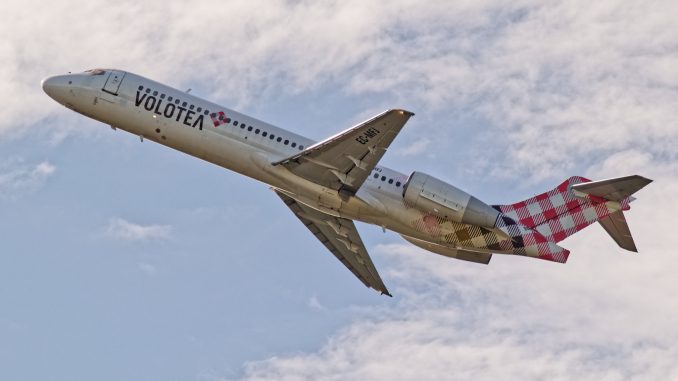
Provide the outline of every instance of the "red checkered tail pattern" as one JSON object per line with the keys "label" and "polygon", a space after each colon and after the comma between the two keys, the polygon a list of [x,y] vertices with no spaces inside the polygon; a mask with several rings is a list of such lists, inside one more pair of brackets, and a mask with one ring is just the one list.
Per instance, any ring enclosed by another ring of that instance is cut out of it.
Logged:
{"label": "red checkered tail pattern", "polygon": [[630,196],[651,182],[651,180],[635,175],[612,179],[592,182],[585,178],[577,176],[571,177],[550,191],[535,196],[526,200],[510,205],[494,205],[495,209],[524,226],[538,233],[551,242],[559,242],[595,222],[599,222],[616,242],[626,250],[637,251],[627,224],[623,212],[629,209],[629,203],[634,199]]}

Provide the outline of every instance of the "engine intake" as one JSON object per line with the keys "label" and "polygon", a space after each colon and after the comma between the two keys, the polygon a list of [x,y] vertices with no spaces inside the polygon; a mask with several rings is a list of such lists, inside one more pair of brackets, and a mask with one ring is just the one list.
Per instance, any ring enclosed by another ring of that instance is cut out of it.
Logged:
{"label": "engine intake", "polygon": [[455,187],[429,175],[415,171],[410,176],[404,186],[403,197],[405,202],[427,213],[456,222],[464,223],[489,228],[494,228],[499,214],[495,209],[465,192]]}

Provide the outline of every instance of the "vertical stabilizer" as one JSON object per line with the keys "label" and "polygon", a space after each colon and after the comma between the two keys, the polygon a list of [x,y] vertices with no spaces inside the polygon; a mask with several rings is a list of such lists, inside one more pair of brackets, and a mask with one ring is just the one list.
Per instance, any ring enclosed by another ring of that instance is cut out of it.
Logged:
{"label": "vertical stabilizer", "polygon": [[629,203],[635,199],[631,195],[641,189],[652,181],[641,176],[635,175],[598,181],[591,181],[582,177],[571,177],[553,189],[518,203],[507,205],[495,205],[494,208],[498,210],[504,215],[516,221],[521,225],[539,233],[548,242],[557,243],[581,230],[595,222],[599,222],[621,248],[632,251],[637,251],[623,212],[629,209]]}

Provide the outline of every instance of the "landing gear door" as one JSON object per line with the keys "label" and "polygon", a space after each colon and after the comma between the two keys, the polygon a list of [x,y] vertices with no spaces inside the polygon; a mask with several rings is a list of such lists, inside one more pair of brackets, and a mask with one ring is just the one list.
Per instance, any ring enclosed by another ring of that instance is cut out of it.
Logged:
{"label": "landing gear door", "polygon": [[109,70],[109,75],[104,86],[102,90],[113,95],[117,95],[120,86],[126,72],[114,70]]}

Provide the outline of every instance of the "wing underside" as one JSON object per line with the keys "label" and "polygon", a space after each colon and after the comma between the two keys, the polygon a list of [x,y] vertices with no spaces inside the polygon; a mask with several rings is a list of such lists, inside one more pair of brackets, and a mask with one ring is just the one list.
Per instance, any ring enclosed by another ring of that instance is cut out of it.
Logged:
{"label": "wing underside", "polygon": [[276,193],[298,218],[331,253],[336,257],[362,282],[368,287],[372,288],[386,295],[391,296],[380,277],[366,249],[352,220],[332,216],[309,207],[276,190]]}

